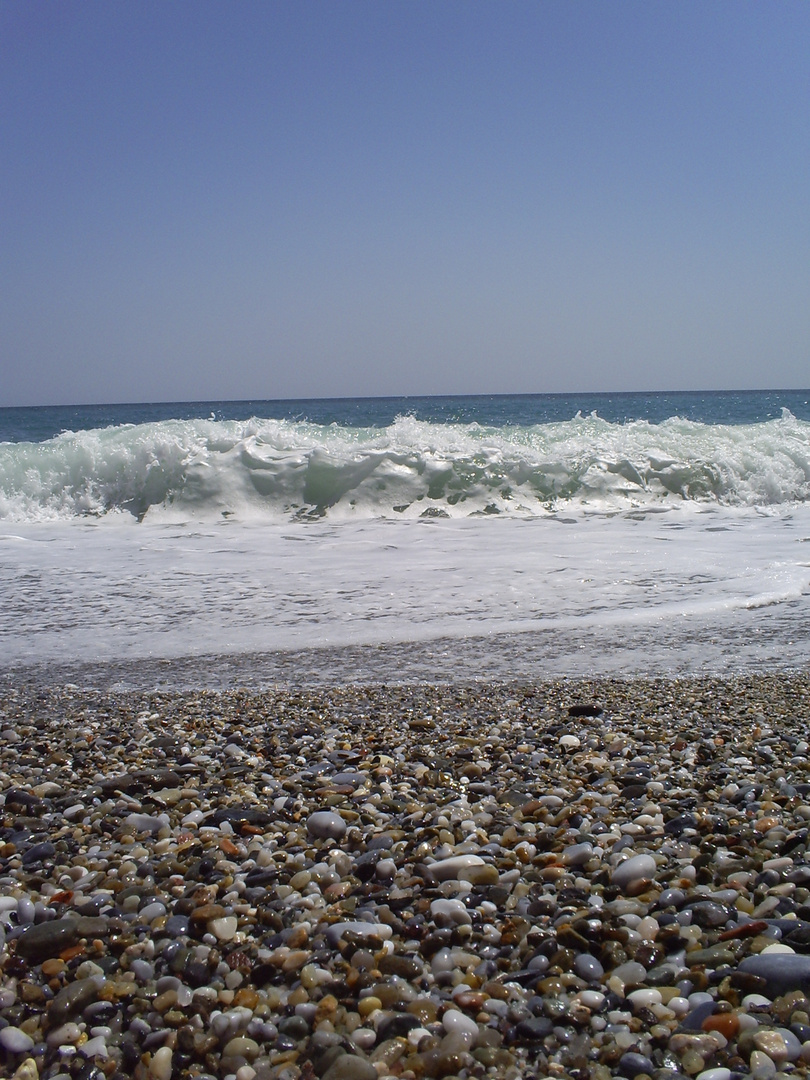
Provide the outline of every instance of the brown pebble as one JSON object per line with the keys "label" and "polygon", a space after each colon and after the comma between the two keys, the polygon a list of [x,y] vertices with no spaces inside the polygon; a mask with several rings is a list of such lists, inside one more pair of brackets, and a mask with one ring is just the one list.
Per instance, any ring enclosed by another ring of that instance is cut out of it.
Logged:
{"label": "brown pebble", "polygon": [[469,992],[462,992],[455,995],[454,1000],[457,1006],[462,1009],[477,1012],[481,1010],[488,998],[486,994],[480,991],[471,991]]}
{"label": "brown pebble", "polygon": [[211,919],[222,918],[227,915],[226,909],[221,905],[213,903],[206,903],[192,910],[189,918],[192,923],[205,924]]}
{"label": "brown pebble", "polygon": [[60,958],[52,958],[44,961],[41,965],[41,969],[45,977],[52,978],[61,974],[68,968],[64,960]]}
{"label": "brown pebble", "polygon": [[739,1030],[739,1019],[735,1013],[730,1012],[728,1013],[717,1013],[708,1017],[703,1021],[702,1028],[705,1032],[713,1031],[717,1031],[729,1040],[736,1036]]}

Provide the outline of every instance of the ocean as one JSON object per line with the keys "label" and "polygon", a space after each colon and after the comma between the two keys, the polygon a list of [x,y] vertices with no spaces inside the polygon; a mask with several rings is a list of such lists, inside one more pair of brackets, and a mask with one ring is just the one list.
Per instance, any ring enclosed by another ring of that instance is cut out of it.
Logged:
{"label": "ocean", "polygon": [[6,680],[67,681],[106,686],[302,684],[342,681],[458,681],[592,675],[682,675],[807,667],[810,650],[810,391],[548,395],[227,402],[0,409],[0,671]]}

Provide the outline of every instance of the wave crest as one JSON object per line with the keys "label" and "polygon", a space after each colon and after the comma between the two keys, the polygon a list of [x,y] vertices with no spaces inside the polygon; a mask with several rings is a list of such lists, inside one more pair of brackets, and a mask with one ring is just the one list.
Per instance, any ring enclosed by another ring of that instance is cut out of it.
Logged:
{"label": "wave crest", "polygon": [[22,521],[120,513],[187,518],[267,516],[277,519],[322,517],[443,516],[486,514],[536,515],[576,506],[598,511],[695,501],[748,506],[810,501],[810,424],[785,412],[781,419],[745,426],[707,425],[674,417],[656,426],[645,421],[614,425],[593,414],[564,422],[522,427],[431,423],[402,415],[386,428],[362,428],[254,418],[245,421],[177,420],[64,433],[43,443],[0,444],[0,518]]}

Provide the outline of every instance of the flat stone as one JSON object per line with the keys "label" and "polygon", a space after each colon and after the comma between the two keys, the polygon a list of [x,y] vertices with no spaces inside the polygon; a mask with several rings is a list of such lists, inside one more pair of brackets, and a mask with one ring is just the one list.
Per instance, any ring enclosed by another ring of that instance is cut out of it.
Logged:
{"label": "flat stone", "polygon": [[48,1009],[48,1016],[50,1024],[55,1027],[60,1025],[98,999],[99,993],[105,982],[103,976],[92,976],[68,984],[56,994]]}
{"label": "flat stone", "polygon": [[767,992],[773,997],[783,995],[792,990],[810,991],[810,954],[762,953],[747,957],[738,964],[738,971],[766,979]]}
{"label": "flat stone", "polygon": [[17,953],[25,959],[36,962],[57,956],[62,950],[76,943],[81,937],[78,924],[79,920],[71,918],[63,918],[34,925],[25,930],[17,942]]}
{"label": "flat stone", "polygon": [[429,873],[433,879],[440,882],[450,880],[459,880],[461,873],[470,869],[485,866],[484,859],[474,854],[462,854],[432,863],[429,867]]}

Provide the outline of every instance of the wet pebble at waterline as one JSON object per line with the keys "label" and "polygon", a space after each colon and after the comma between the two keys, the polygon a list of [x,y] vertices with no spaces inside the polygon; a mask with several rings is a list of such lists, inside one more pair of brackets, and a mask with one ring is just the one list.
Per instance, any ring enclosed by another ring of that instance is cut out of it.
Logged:
{"label": "wet pebble at waterline", "polygon": [[351,688],[305,692],[147,694],[5,690],[0,704],[0,1067],[16,1080],[230,1078],[234,1080],[373,1080],[380,1077],[521,1077],[733,1080],[805,1076],[810,1062],[810,746],[810,679],[773,676],[761,679],[567,682],[522,686]]}

